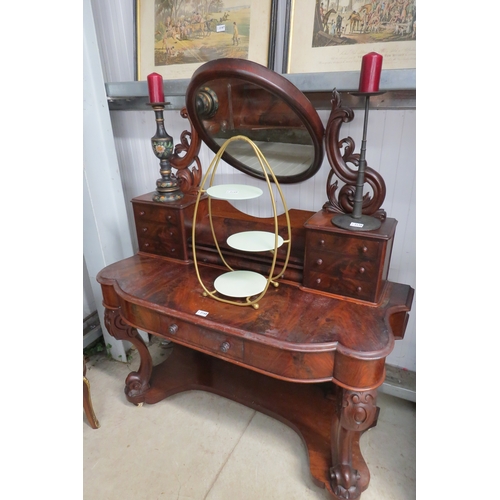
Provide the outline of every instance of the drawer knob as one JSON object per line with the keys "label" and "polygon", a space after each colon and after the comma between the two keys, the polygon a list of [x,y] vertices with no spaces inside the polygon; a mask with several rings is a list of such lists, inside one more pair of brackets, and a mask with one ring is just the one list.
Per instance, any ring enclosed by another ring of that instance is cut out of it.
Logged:
{"label": "drawer knob", "polygon": [[149,247],[149,243],[144,243],[144,247],[147,247],[145,248]]}
{"label": "drawer knob", "polygon": [[142,230],[144,232],[148,231],[147,230],[147,227],[143,227]]}
{"label": "drawer knob", "polygon": [[320,284],[321,282],[321,278],[318,278],[315,280],[317,284]]}
{"label": "drawer knob", "polygon": [[322,259],[319,259],[316,261],[317,265],[322,265],[323,262]]}
{"label": "drawer knob", "polygon": [[360,287],[358,286],[356,290],[359,294],[362,290],[362,287]]}
{"label": "drawer knob", "polygon": [[167,217],[167,220],[171,220],[172,218],[171,214],[170,216],[169,214]]}
{"label": "drawer knob", "polygon": [[140,211],[139,214],[140,216],[144,216],[145,214],[145,212],[144,211]]}
{"label": "drawer knob", "polygon": [[359,271],[360,273],[364,273],[365,272],[365,268],[364,267],[360,267]]}
{"label": "drawer knob", "polygon": [[228,351],[230,348],[230,343],[226,341],[222,343],[220,347],[220,350],[224,353],[228,352]]}
{"label": "drawer knob", "polygon": [[365,246],[363,246],[362,249],[363,253],[366,253],[368,250],[369,249]]}
{"label": "drawer knob", "polygon": [[178,329],[178,325],[174,324],[171,324],[168,329],[169,333],[173,335],[177,333]]}
{"label": "drawer knob", "polygon": [[325,240],[323,239],[320,240],[320,245],[324,245],[325,244]]}

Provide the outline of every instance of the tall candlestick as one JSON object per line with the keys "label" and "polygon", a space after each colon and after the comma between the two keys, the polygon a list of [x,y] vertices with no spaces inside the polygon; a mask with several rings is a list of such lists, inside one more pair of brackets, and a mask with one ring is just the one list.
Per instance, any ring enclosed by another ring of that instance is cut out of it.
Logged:
{"label": "tall candlestick", "polygon": [[163,79],[161,75],[157,73],[151,73],[147,78],[148,83],[149,95],[151,103],[162,103],[165,101],[163,89]]}
{"label": "tall candlestick", "polygon": [[379,87],[381,72],[383,56],[375,52],[371,52],[363,56],[359,84],[359,92],[368,93],[377,92],[379,91]]}
{"label": "tall candlestick", "polygon": [[331,222],[338,227],[349,230],[358,231],[369,231],[377,229],[381,226],[381,221],[372,216],[362,214],[363,206],[363,196],[364,178],[367,165],[366,162],[366,144],[370,93],[365,93],[365,110],[361,150],[359,158],[359,164],[354,199],[353,210],[351,214],[341,214],[334,217]]}

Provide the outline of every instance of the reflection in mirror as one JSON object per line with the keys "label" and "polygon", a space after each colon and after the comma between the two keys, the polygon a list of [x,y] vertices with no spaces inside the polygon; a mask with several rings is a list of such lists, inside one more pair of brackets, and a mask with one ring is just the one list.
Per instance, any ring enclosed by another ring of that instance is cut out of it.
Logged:
{"label": "reflection in mirror", "polygon": [[[267,159],[279,182],[298,182],[310,177],[319,169],[323,156],[322,138],[323,126],[314,108],[303,94],[283,77],[262,66],[249,61],[229,59],[225,66],[223,60],[213,61],[203,66],[195,73],[187,92],[187,108],[194,125],[204,141],[215,153],[230,136],[243,135],[248,137],[257,145]],[[222,159],[239,170],[256,177],[262,178],[261,168],[250,144],[237,141],[228,146]],[[254,73],[248,74],[250,68]]]}

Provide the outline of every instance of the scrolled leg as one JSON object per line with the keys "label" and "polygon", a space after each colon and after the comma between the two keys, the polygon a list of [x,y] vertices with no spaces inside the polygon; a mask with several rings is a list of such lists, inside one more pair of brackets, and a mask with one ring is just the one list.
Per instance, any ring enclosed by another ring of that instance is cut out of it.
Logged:
{"label": "scrolled leg", "polygon": [[120,314],[120,310],[105,309],[105,324],[107,329],[112,336],[118,340],[126,340],[131,342],[136,348],[140,356],[140,365],[138,371],[131,372],[127,377],[126,382],[125,392],[127,399],[135,404],[143,403],[145,399],[145,394],[150,388],[150,381],[153,365],[151,356],[147,347],[142,339],[139,335],[137,329],[125,323]]}
{"label": "scrolled leg", "polygon": [[352,391],[343,389],[338,400],[338,410],[333,420],[332,431],[332,466],[330,470],[330,479],[333,492],[340,499],[347,499],[351,500],[359,498],[362,492],[367,488],[369,481],[369,472],[359,450],[359,438],[364,431],[373,426],[378,414],[378,409],[376,405],[376,390],[368,391]]}

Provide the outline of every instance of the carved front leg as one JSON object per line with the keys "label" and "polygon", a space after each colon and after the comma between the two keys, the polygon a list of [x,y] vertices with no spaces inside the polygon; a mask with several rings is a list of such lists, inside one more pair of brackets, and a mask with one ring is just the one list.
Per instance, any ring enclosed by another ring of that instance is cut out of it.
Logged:
{"label": "carved front leg", "polygon": [[151,356],[147,347],[138,333],[137,329],[124,322],[120,314],[120,310],[105,309],[105,324],[107,329],[112,336],[118,340],[123,340],[130,341],[136,348],[140,356],[140,365],[137,372],[131,372],[126,379],[126,383],[125,392],[127,399],[135,404],[143,403],[145,399],[144,394],[150,387],[149,381],[151,377],[153,365]]}
{"label": "carved front leg", "polygon": [[356,392],[344,389],[340,389],[337,414],[333,417],[332,434],[332,466],[330,470],[331,485],[334,493],[339,499],[357,499],[367,487],[369,482],[369,472],[359,450],[359,438],[361,434],[373,425],[379,412],[376,406],[376,390]]}

